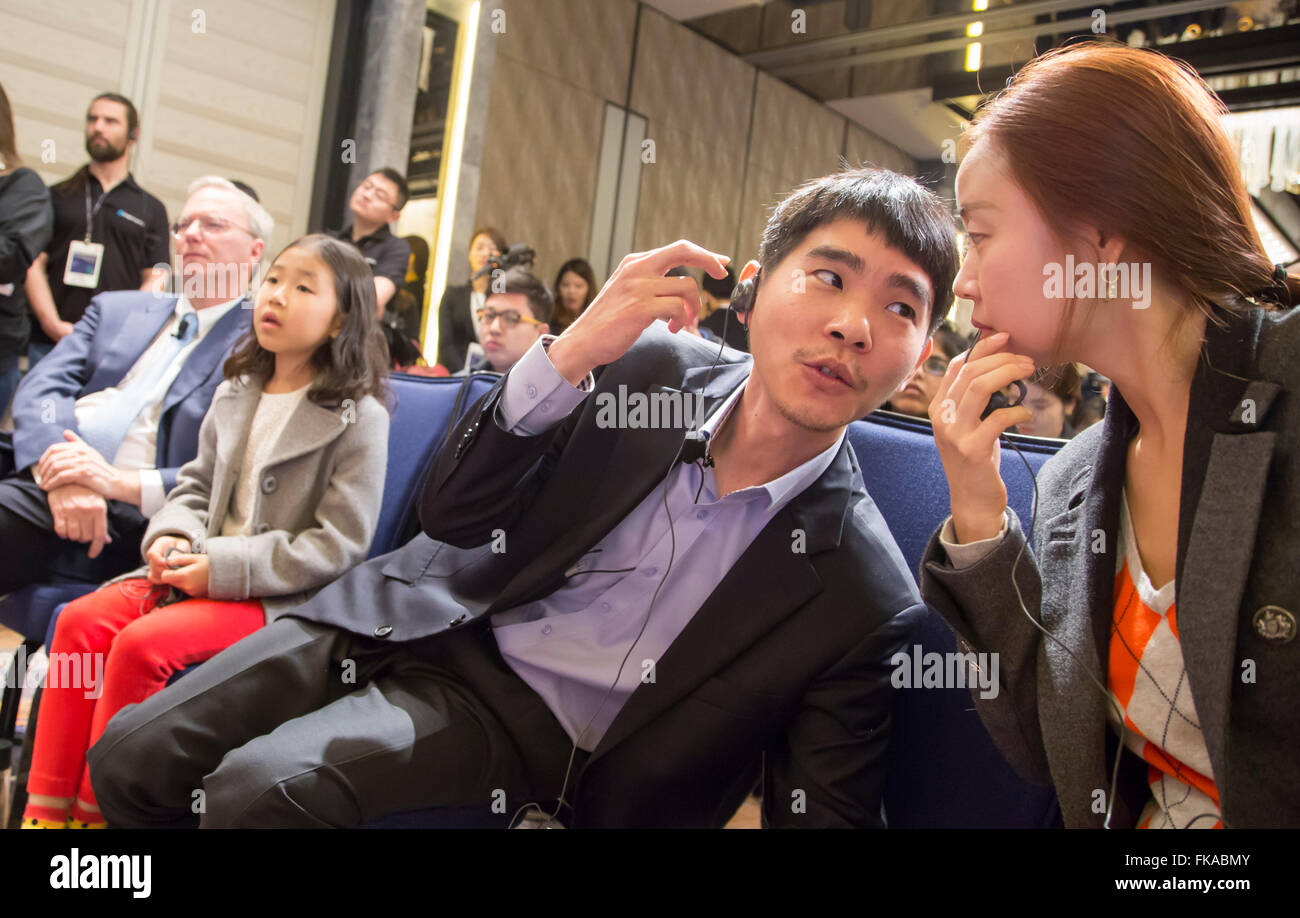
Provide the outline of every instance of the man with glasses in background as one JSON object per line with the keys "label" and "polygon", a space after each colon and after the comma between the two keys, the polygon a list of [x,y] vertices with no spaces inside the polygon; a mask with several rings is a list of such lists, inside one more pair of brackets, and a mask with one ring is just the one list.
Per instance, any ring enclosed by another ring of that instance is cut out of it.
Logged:
{"label": "man with glasses in background", "polygon": [[889,410],[917,417],[928,418],[928,409],[951,360],[971,346],[969,339],[957,332],[950,322],[946,321],[934,333],[932,354],[919,365],[882,407]]}
{"label": "man with glasses in background", "polygon": [[476,312],[482,354],[474,353],[466,366],[452,375],[465,376],[475,372],[494,372],[504,374],[523,356],[540,336],[549,333],[549,322],[553,316],[554,300],[551,293],[539,279],[522,267],[513,267],[492,281],[483,307]]}
{"label": "man with glasses in background", "polygon": [[386,305],[397,289],[405,283],[411,248],[405,239],[395,236],[390,227],[398,218],[408,196],[408,186],[404,175],[391,168],[383,168],[371,174],[354,190],[349,203],[353,223],[338,231],[326,231],[329,236],[350,242],[359,250],[372,269],[376,288],[378,315],[382,317]]}
{"label": "man with glasses in background", "polygon": [[244,285],[256,272],[274,223],[264,208],[226,179],[213,176],[195,181],[173,230],[182,281],[179,295],[139,291],[103,292],[92,298],[75,326],[23,380],[13,399],[13,441],[0,443],[0,593],[61,574],[98,583],[138,565],[146,519],[162,506],[181,466],[197,454],[199,427],[222,376],[222,366],[251,323],[252,305]]}
{"label": "man with glasses in background", "polygon": [[167,213],[162,202],[142,189],[129,172],[129,155],[140,134],[137,110],[128,98],[112,92],[99,94],[91,103],[85,117],[85,148],[91,160],[70,177],[50,187],[55,222],[50,242],[29,269],[24,289],[35,317],[28,347],[28,362],[33,365],[47,354],[57,341],[69,334],[97,292],[119,290],[159,290],[166,273],[156,268],[168,262]]}

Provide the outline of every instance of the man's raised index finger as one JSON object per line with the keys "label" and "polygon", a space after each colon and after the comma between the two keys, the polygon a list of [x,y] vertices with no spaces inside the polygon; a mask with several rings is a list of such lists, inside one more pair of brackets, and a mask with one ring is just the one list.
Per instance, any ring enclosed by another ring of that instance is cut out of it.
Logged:
{"label": "man's raised index finger", "polygon": [[728,256],[712,252],[686,239],[682,239],[649,253],[645,265],[657,274],[662,275],[672,268],[680,266],[701,268],[717,279],[725,277],[726,271],[725,266],[730,260]]}

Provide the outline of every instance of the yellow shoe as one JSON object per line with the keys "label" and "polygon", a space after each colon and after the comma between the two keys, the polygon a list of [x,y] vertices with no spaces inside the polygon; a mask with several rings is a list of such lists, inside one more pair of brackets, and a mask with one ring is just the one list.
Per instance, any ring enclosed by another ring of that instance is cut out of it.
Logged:
{"label": "yellow shoe", "polygon": [[106,829],[106,822],[88,822],[69,816],[64,827],[71,829]]}
{"label": "yellow shoe", "polygon": [[66,822],[60,821],[42,819],[35,817],[27,817],[23,819],[20,829],[63,829],[68,827]]}

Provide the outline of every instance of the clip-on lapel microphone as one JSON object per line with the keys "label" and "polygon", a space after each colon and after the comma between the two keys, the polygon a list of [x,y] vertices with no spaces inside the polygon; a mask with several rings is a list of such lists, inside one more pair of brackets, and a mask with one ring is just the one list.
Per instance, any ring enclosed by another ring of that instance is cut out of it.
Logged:
{"label": "clip-on lapel microphone", "polygon": [[[709,433],[702,430],[692,429],[687,431],[680,454],[680,461],[687,463],[702,461],[705,467],[714,466],[714,462],[708,451]],[[761,266],[752,277],[741,281],[734,287],[728,309],[738,316],[745,316],[752,310],[756,294],[756,287],[762,271]],[[708,384],[720,358],[722,350],[725,345],[727,325],[731,316],[727,315],[723,325],[722,341],[705,381],[704,390],[707,390]]]}

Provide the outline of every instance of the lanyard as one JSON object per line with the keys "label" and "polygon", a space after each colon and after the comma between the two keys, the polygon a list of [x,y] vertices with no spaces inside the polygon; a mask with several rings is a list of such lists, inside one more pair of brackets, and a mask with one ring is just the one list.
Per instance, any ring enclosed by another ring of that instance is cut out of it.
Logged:
{"label": "lanyard", "polygon": [[94,217],[99,211],[108,192],[107,190],[103,190],[92,208],[91,201],[91,194],[89,188],[89,175],[86,180],[85,189],[86,225],[84,242],[89,243],[92,241],[92,222]]}

